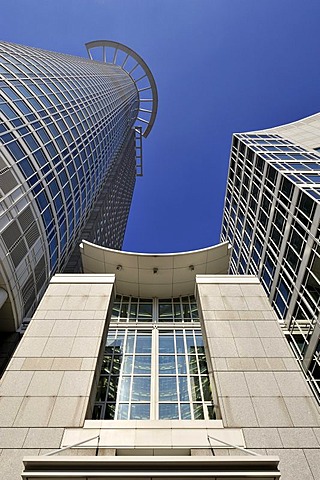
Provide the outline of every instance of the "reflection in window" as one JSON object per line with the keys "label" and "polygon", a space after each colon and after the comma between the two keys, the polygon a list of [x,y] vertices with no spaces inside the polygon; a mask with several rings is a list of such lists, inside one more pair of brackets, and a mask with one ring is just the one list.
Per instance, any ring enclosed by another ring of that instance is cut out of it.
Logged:
{"label": "reflection in window", "polygon": [[[140,299],[131,297],[117,296],[113,308],[112,322],[106,345],[93,415],[93,419],[115,419],[119,420],[148,419],[215,419],[215,414],[202,335],[199,327],[190,323],[199,321],[197,308],[194,296],[169,299]],[[147,312],[154,324],[149,326],[145,323],[145,317],[139,317],[139,312]],[[133,318],[137,325],[133,329],[131,322]],[[128,322],[126,327],[118,324],[123,321]],[[172,327],[165,326],[163,322],[170,322]],[[172,325],[177,321],[179,326]],[[160,329],[158,322],[162,322]]]}
{"label": "reflection in window", "polygon": [[199,322],[199,317],[196,303],[194,296],[188,296],[166,299],[156,299],[156,300],[117,295],[116,299],[113,306],[112,321],[127,322],[176,322]]}
{"label": "reflection in window", "polygon": [[145,419],[149,418],[150,412],[151,361],[151,331],[124,330],[119,330],[111,331],[108,337],[97,391],[94,418],[115,419],[113,418],[124,419]]}
{"label": "reflection in window", "polygon": [[159,410],[158,419],[201,419],[205,418],[204,410],[206,412],[206,418],[214,418],[214,412],[206,407],[212,406],[212,398],[202,337],[197,330],[181,329],[171,331],[159,330],[159,352],[158,356],[159,370]]}

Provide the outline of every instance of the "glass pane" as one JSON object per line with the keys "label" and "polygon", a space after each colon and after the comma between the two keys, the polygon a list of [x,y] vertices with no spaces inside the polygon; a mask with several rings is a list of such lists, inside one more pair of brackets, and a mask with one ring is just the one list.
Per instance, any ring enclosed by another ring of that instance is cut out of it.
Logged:
{"label": "glass pane", "polygon": [[120,304],[118,303],[114,303],[112,313],[112,317],[118,318],[118,317],[120,313]]}
{"label": "glass pane", "polygon": [[205,352],[205,347],[203,346],[197,346],[197,351],[199,354],[203,354],[204,356]]}
{"label": "glass pane", "polygon": [[136,355],[135,358],[134,369],[134,373],[146,374],[150,374],[151,370],[151,356],[147,355],[143,356],[144,355]]}
{"label": "glass pane", "polygon": [[151,335],[137,335],[136,346],[136,353],[151,353]]}
{"label": "glass pane", "polygon": [[178,373],[181,374],[186,374],[187,370],[186,369],[186,363],[185,356],[179,355],[177,358],[178,369]]}
{"label": "glass pane", "polygon": [[207,407],[208,415],[209,419],[216,419],[216,416],[214,407],[212,405],[208,405]]}
{"label": "glass pane", "polygon": [[207,368],[207,364],[206,359],[204,355],[199,355],[198,358],[199,362],[199,366],[200,372],[201,374],[208,373]]}
{"label": "glass pane", "polygon": [[176,404],[160,404],[159,407],[159,419],[179,419],[178,409],[178,405]]}
{"label": "glass pane", "polygon": [[102,410],[102,405],[95,405],[93,411],[92,418],[93,420],[97,420],[101,418]]}
{"label": "glass pane", "polygon": [[160,374],[176,374],[175,357],[173,356],[163,355],[159,355],[159,370]]}
{"label": "glass pane", "polygon": [[178,304],[174,304],[174,320],[177,321],[181,321],[182,319],[182,312],[180,303]]}
{"label": "glass pane", "polygon": [[205,401],[211,401],[212,397],[211,396],[211,392],[209,378],[207,377],[203,377],[201,378],[202,382],[203,397]]}
{"label": "glass pane", "polygon": [[196,400],[200,401],[202,400],[201,395],[199,379],[199,378],[194,376],[192,377],[191,378],[191,383],[192,399],[198,401]]}
{"label": "glass pane", "polygon": [[131,303],[130,307],[129,316],[129,321],[135,321],[137,316],[137,304],[135,304]]}
{"label": "glass pane", "polygon": [[191,308],[192,316],[193,320],[197,320],[199,319],[198,308],[197,310],[197,305],[193,303],[192,305],[191,303]]}
{"label": "glass pane", "polygon": [[141,304],[140,302],[139,307],[139,312],[138,316],[139,321],[152,321],[152,304]]}
{"label": "glass pane", "polygon": [[184,353],[185,351],[184,341],[183,336],[176,336],[176,343],[177,353]]}
{"label": "glass pane", "polygon": [[187,336],[187,349],[188,353],[193,354],[194,354],[196,350],[194,341],[193,336]]}
{"label": "glass pane", "polygon": [[188,360],[189,358],[189,370],[191,374],[196,374],[198,373],[197,360],[195,355],[189,355]]}
{"label": "glass pane", "polygon": [[123,335],[121,335],[116,338],[113,343],[114,348],[114,352],[117,353],[122,353],[123,349],[124,339]]}
{"label": "glass pane", "polygon": [[115,374],[119,374],[121,365],[122,358],[123,357],[119,355],[115,355],[113,361],[112,367],[112,371],[111,373]]}
{"label": "glass pane", "polygon": [[197,419],[204,419],[204,415],[203,408],[201,404],[193,404],[194,418]]}
{"label": "glass pane", "polygon": [[162,353],[174,353],[174,342],[173,335],[161,335],[159,339],[159,352]]}
{"label": "glass pane", "polygon": [[107,338],[106,345],[108,347],[109,347],[113,346],[114,338],[115,340],[115,335],[113,334],[109,334]]}
{"label": "glass pane", "polygon": [[128,314],[128,305],[129,307],[128,303],[124,303],[123,301],[121,308],[121,311],[120,316],[123,317],[127,318]]}
{"label": "glass pane", "polygon": [[109,382],[108,395],[107,400],[110,401],[115,401],[117,397],[117,389],[119,378],[120,377],[111,376]]}
{"label": "glass pane", "polygon": [[112,356],[108,355],[105,355],[103,359],[103,361],[101,373],[110,373],[111,371],[112,360]]}
{"label": "glass pane", "polygon": [[191,414],[190,405],[188,404],[180,404],[181,415],[181,419],[191,419]]}
{"label": "glass pane", "polygon": [[129,405],[127,404],[120,404],[118,408],[117,419],[121,420],[125,420],[128,419],[128,415]]}
{"label": "glass pane", "polygon": [[118,390],[118,400],[121,401],[129,401],[131,379],[131,378],[132,377],[123,377]]}
{"label": "glass pane", "polygon": [[115,404],[106,404],[104,419],[108,420],[112,420],[114,419],[115,409]]}
{"label": "glass pane", "polygon": [[150,401],[150,377],[135,377],[133,378],[132,391],[132,401]]}
{"label": "glass pane", "polygon": [[108,377],[100,377],[98,385],[96,397],[96,401],[105,401],[108,382]]}
{"label": "glass pane", "polygon": [[134,351],[134,345],[135,337],[133,333],[132,333],[128,335],[126,345],[126,353],[133,353]]}
{"label": "glass pane", "polygon": [[184,304],[182,305],[183,309],[183,314],[185,322],[186,320],[190,320],[191,318],[191,314],[190,310],[189,303],[188,304]]}
{"label": "glass pane", "polygon": [[148,404],[132,404],[131,406],[131,410],[130,419],[137,419],[146,420],[150,419],[150,405]]}
{"label": "glass pane", "polygon": [[159,320],[164,321],[169,320],[167,321],[171,321],[173,317],[172,304],[170,303],[166,304],[160,304],[159,307]]}
{"label": "glass pane", "polygon": [[177,392],[176,377],[160,377],[159,380],[159,400],[176,401],[177,399]]}
{"label": "glass pane", "polygon": [[132,372],[132,367],[133,359],[132,355],[127,355],[124,357],[123,372],[125,374],[131,374]]}
{"label": "glass pane", "polygon": [[187,377],[179,377],[179,397],[180,401],[189,401],[188,384],[188,382]]}

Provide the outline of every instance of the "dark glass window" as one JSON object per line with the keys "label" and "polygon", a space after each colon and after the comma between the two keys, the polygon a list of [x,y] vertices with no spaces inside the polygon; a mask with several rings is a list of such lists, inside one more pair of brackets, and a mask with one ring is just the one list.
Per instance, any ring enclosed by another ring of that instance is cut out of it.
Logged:
{"label": "dark glass window", "polygon": [[284,178],[283,177],[280,187],[280,191],[282,195],[281,196],[281,200],[287,205],[289,204],[293,194],[293,185],[288,179]]}
{"label": "dark glass window", "polygon": [[0,109],[8,119],[12,119],[18,116],[17,114],[9,105],[5,104],[0,104]]}
{"label": "dark glass window", "polygon": [[300,192],[297,204],[296,214],[298,218],[302,221],[302,223],[308,227],[311,223],[314,215],[315,207],[315,202],[309,196],[302,192]]}
{"label": "dark glass window", "polygon": [[24,157],[26,154],[22,148],[17,141],[15,141],[6,145],[6,146],[9,150],[13,156],[16,161],[17,161]]}

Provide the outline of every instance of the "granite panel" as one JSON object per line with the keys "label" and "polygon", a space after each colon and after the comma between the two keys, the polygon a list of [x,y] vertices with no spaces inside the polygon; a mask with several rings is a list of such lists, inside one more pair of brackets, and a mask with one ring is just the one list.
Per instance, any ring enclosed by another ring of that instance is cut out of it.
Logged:
{"label": "granite panel", "polygon": [[247,427],[258,427],[258,420],[255,411],[253,407],[252,399],[245,397],[219,397],[223,420],[226,427],[236,427],[240,428]]}
{"label": "granite panel", "polygon": [[305,455],[304,454],[303,450],[295,449],[267,449],[267,455],[275,455],[279,456],[280,460],[279,464],[281,475],[281,480],[292,480],[296,479],[311,480],[318,480],[318,478],[313,476]]}
{"label": "granite panel", "polygon": [[248,387],[246,382],[245,377],[243,372],[217,372],[216,375],[217,382],[218,394],[223,397],[246,397],[250,396],[249,393]]}
{"label": "granite panel", "polygon": [[251,397],[274,397],[280,395],[280,391],[273,372],[267,372],[261,371],[259,372],[245,372],[245,377]]}
{"label": "granite panel", "polygon": [[243,431],[244,436],[246,445],[248,449],[257,448],[283,448],[283,444],[281,440],[278,430],[275,428],[244,428]]}
{"label": "granite panel", "polygon": [[55,397],[24,397],[17,415],[14,422],[14,427],[45,427],[48,425],[50,416],[55,402]]}
{"label": "granite panel", "polygon": [[55,449],[60,448],[64,430],[63,428],[30,428],[28,432],[24,441],[23,448],[40,448],[45,449],[43,448]]}
{"label": "granite panel", "polygon": [[254,408],[258,421],[259,427],[289,427],[293,425],[291,418],[289,415],[288,410],[283,398],[281,396],[277,397],[256,397],[252,398]]}
{"label": "granite panel", "polygon": [[[317,448],[319,445],[319,443],[314,432],[311,428],[277,428],[284,448]],[[317,454],[320,454],[319,450]]]}
{"label": "granite panel", "polygon": [[311,427],[320,426],[320,419],[319,408],[316,403],[314,398],[308,397],[284,397],[284,401],[286,405],[294,426],[299,427]]}

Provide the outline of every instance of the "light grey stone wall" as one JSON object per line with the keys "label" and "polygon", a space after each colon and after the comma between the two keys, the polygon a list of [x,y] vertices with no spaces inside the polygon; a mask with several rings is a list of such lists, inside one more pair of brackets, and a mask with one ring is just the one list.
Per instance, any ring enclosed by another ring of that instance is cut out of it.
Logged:
{"label": "light grey stone wall", "polygon": [[[306,480],[318,480],[320,469],[320,423],[319,408],[293,355],[260,283],[254,276],[223,276],[197,275],[196,292],[202,318],[201,320],[209,358],[209,364],[214,382],[224,427],[242,427],[247,448],[264,454],[278,455],[280,459],[281,480],[291,480],[299,478]],[[236,454],[235,450],[216,450],[216,455]]]}
{"label": "light grey stone wall", "polygon": [[288,139],[294,143],[302,146],[307,149],[312,149],[316,148],[320,146],[319,138],[320,118],[320,113],[315,114],[310,116],[294,122],[287,124],[275,127],[254,132],[250,133],[260,133],[278,134]]}
{"label": "light grey stone wall", "polygon": [[[39,455],[60,447],[65,427],[83,427],[87,412],[91,407],[91,394],[95,379],[95,375],[104,345],[110,316],[108,312],[115,279],[114,275],[56,275],[52,280],[2,379],[0,387],[0,480],[15,480],[21,478],[22,466],[22,457],[29,455]],[[72,455],[77,454],[77,450],[72,450]]]}

